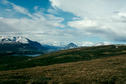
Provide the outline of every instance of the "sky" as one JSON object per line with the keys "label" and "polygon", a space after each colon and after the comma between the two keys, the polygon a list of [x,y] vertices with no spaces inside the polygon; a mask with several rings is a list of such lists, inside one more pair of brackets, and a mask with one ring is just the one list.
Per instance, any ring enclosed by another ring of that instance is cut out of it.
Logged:
{"label": "sky", "polygon": [[63,45],[68,43],[73,42],[81,46],[92,45],[98,42],[103,42],[107,44],[112,43],[125,43],[126,39],[126,4],[125,6],[126,0],[0,0],[0,35],[15,35],[19,36],[21,35],[26,37],[44,44]]}

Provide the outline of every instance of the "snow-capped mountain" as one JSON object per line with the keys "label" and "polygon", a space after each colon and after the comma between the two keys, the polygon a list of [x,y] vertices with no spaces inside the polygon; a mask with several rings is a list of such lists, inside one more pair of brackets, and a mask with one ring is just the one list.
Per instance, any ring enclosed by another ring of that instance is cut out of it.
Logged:
{"label": "snow-capped mountain", "polygon": [[43,53],[42,50],[44,50],[44,49],[40,43],[39,42],[33,41],[27,38],[21,37],[1,37],[0,42],[0,53],[3,53],[1,54],[5,53],[4,54],[10,52],[8,53],[17,53],[15,54],[19,53],[23,54],[28,53],[26,54],[33,53],[39,53],[37,52],[42,53]]}

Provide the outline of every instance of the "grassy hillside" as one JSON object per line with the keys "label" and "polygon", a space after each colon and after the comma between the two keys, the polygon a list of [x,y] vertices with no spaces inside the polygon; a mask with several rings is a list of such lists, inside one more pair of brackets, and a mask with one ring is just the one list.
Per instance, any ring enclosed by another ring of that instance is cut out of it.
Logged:
{"label": "grassy hillside", "polygon": [[72,62],[71,63],[57,64],[47,66],[43,66],[31,68],[22,69],[18,70],[6,71],[1,71],[0,74],[0,84],[125,84],[126,82],[126,55],[120,55],[118,56],[114,56],[105,58],[101,58],[88,61]]}
{"label": "grassy hillside", "polygon": [[92,60],[94,59],[108,57],[113,56],[122,55],[126,54],[126,46],[120,46],[117,48],[116,49],[115,45],[110,45],[108,46],[89,47],[86,47],[74,49],[66,50],[61,51],[48,54],[33,58],[31,58],[21,61],[22,62],[12,63],[0,64],[0,70],[9,70],[20,69],[33,67],[38,66],[45,66],[54,64],[58,64],[72,62]]}
{"label": "grassy hillside", "polygon": [[23,56],[16,56],[4,55],[0,55],[0,65],[9,64],[20,62],[25,60],[29,60],[27,59],[31,58],[33,57]]}

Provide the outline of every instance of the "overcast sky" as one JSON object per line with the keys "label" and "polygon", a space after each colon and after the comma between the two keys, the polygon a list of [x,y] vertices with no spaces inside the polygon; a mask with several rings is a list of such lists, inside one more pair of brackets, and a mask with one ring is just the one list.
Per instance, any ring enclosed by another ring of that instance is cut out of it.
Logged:
{"label": "overcast sky", "polygon": [[115,43],[125,42],[126,40],[126,4],[125,6],[126,0],[0,0],[0,31],[1,35],[7,32],[12,32],[21,33],[25,35],[27,37],[40,42],[43,43],[56,44],[56,45],[60,43],[61,44],[66,43],[73,42],[77,43],[81,45],[91,45],[98,42]]}

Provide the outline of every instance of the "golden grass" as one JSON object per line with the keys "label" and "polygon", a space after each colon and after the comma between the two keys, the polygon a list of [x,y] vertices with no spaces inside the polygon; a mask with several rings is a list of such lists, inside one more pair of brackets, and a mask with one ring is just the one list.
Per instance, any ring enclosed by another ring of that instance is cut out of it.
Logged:
{"label": "golden grass", "polygon": [[68,63],[51,65],[47,66],[42,66],[44,67],[38,66],[38,67],[22,69],[18,70],[2,71],[0,73],[0,83],[3,84],[126,84],[126,55],[120,55],[122,56],[117,56],[105,58],[97,59],[89,61],[84,61]]}

